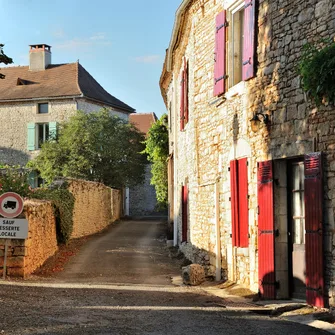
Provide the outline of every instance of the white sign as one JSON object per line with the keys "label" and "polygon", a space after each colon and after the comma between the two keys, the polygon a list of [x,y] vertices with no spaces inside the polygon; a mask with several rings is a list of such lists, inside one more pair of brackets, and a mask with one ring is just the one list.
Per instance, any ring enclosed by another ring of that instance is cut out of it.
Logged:
{"label": "white sign", "polygon": [[0,218],[0,239],[26,239],[28,236],[28,220],[24,219],[18,219]]}
{"label": "white sign", "polygon": [[0,215],[7,218],[12,218],[16,217],[22,213],[23,209],[23,200],[21,196],[16,193],[12,192],[6,192],[0,196]]}

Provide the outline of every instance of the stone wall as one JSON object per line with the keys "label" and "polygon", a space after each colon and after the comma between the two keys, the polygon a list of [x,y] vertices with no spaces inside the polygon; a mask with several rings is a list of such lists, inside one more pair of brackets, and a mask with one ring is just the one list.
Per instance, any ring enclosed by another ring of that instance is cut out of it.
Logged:
{"label": "stone wall", "polygon": [[151,176],[152,178],[151,171],[151,165],[147,165],[146,168],[145,178],[143,183],[131,188],[129,191],[129,200],[130,216],[139,216],[150,215],[155,211],[157,203],[156,198],[156,194],[154,186],[150,184]]}
{"label": "stone wall", "polygon": [[[195,262],[214,265],[216,256],[214,182],[219,179],[220,191],[220,231],[222,270],[223,276],[247,286],[254,291],[258,291],[257,162],[271,159],[279,161],[302,156],[307,153],[323,151],[325,158],[324,172],[325,176],[325,188],[324,210],[326,281],[332,304],[335,300],[335,259],[333,255],[335,246],[334,231],[335,190],[335,115],[333,106],[316,108],[303,92],[296,69],[303,45],[308,41],[314,41],[322,37],[333,37],[335,33],[335,22],[334,17],[335,1],[315,0],[304,1],[296,0],[260,0],[256,24],[257,40],[257,71],[254,79],[234,85],[220,100],[213,96],[213,79],[215,40],[215,16],[234,1],[196,0],[190,2],[185,11],[172,58],[172,81],[163,83],[168,105],[172,108],[170,122],[170,154],[174,154],[174,204],[175,222],[178,226],[178,243],[189,259]],[[249,233],[249,248],[232,247],[229,160],[248,157]],[[181,73],[184,56],[189,61],[189,121],[183,132],[179,131],[179,110]],[[188,243],[181,243],[181,188],[185,183],[189,188],[188,211]],[[255,111],[270,114],[271,126],[267,127],[261,123],[257,132],[252,132],[250,120]],[[279,226],[285,208],[277,216],[275,224]],[[287,271],[283,268],[280,275],[286,275]],[[286,250],[277,243],[278,250]],[[284,261],[280,266],[286,266]]]}
{"label": "stone wall", "polygon": [[73,221],[73,230],[71,238],[77,238],[94,234],[104,229],[113,221],[119,219],[122,206],[120,191],[112,189],[100,183],[77,180],[68,180],[69,184],[68,189],[73,195],[75,199]]}
{"label": "stone wall", "polygon": [[[53,208],[50,202],[38,200],[26,200],[24,203],[24,212],[20,217],[27,219],[29,227],[28,238],[24,240],[16,239],[8,239],[7,269],[6,274],[10,277],[24,277],[30,274],[39,267],[50,257],[56,253],[57,249],[56,226]],[[3,269],[5,246],[5,240],[0,238],[0,275],[3,276]]]}

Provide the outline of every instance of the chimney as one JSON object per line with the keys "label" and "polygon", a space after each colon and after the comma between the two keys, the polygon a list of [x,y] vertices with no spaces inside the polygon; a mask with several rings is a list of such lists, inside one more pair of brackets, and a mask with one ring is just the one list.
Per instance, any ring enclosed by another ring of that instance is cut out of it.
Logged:
{"label": "chimney", "polygon": [[33,45],[30,45],[29,60],[29,70],[34,71],[38,71],[45,70],[51,63],[51,46],[44,44],[37,44]]}

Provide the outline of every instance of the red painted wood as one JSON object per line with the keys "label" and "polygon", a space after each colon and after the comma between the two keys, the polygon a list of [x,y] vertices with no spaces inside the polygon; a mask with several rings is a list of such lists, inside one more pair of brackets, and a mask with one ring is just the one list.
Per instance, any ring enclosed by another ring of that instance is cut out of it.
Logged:
{"label": "red painted wood", "polygon": [[184,101],[184,120],[185,124],[188,123],[189,117],[189,113],[188,98],[189,100],[188,93],[188,89],[189,81],[188,76],[189,78],[188,60],[187,62],[185,58],[184,61],[184,96],[185,94]]}
{"label": "red painted wood", "polygon": [[187,240],[188,221],[188,189],[187,185],[183,185],[185,186],[182,186],[182,242],[186,242]]}
{"label": "red painted wood", "polygon": [[306,253],[306,299],[308,304],[319,307],[325,307],[324,292],[324,280],[323,257],[323,225],[322,204],[323,200],[322,175],[322,157],[321,153],[313,153],[311,154],[305,155],[304,163],[305,169],[305,217],[306,243],[305,247]]}
{"label": "red painted wood", "polygon": [[239,230],[238,228],[239,242],[239,247],[248,247],[249,242],[248,219],[248,174],[247,157],[242,159],[238,160],[238,209],[239,215],[238,213],[239,218],[238,222]]}
{"label": "red painted wood", "polygon": [[181,75],[180,92],[180,130],[183,131],[184,129],[184,105],[185,95],[184,74],[184,70],[183,70]]}
{"label": "red painted wood", "polygon": [[230,161],[230,174],[231,196],[231,204],[232,226],[232,245],[235,246],[239,246],[238,222],[239,221],[238,200],[238,182],[237,175],[238,165],[237,160],[232,160],[234,161]]}
{"label": "red painted wood", "polygon": [[226,75],[226,27],[222,25],[224,25],[226,21],[226,11],[221,11],[216,17],[216,26],[215,47],[215,51],[214,74],[214,96],[217,96],[225,92],[225,80],[224,76]]}
{"label": "red painted wood", "polygon": [[243,53],[242,62],[242,80],[247,80],[255,76],[254,62],[255,50],[255,10],[256,0],[245,0],[244,25]]}
{"label": "red painted wood", "polygon": [[274,228],[274,213],[273,190],[273,168],[272,161],[258,162],[258,261],[259,265],[258,269],[259,281],[259,290],[262,298],[275,299],[276,295],[275,288],[275,261]]}

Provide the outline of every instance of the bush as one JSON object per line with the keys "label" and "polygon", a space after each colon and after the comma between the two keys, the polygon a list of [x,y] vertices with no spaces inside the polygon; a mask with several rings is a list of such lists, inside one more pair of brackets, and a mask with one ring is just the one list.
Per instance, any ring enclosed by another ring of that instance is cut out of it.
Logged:
{"label": "bush", "polygon": [[71,192],[63,184],[61,188],[53,189],[42,188],[36,189],[33,193],[32,197],[38,199],[50,200],[54,207],[54,212],[56,219],[56,224],[57,240],[59,244],[66,244],[69,240],[71,236],[73,228],[73,215],[74,203],[75,199]]}
{"label": "bush", "polygon": [[31,194],[31,190],[28,181],[28,176],[29,172],[27,170],[17,167],[12,167],[4,165],[0,165],[0,194],[8,192],[14,192],[18,194],[23,197],[27,197]]}

